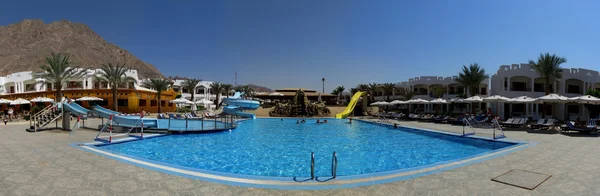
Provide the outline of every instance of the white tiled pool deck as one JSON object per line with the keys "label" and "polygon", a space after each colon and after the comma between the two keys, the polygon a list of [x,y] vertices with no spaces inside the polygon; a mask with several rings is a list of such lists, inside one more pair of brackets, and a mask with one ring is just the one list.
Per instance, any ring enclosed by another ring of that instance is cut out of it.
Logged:
{"label": "white tiled pool deck", "polygon": [[[554,133],[515,131],[505,131],[508,139],[527,141],[537,144],[530,147],[500,157],[447,171],[412,179],[384,184],[345,189],[310,191],[297,191],[275,190],[230,186],[218,184],[171,175],[138,167],[78,149],[70,144],[77,142],[90,142],[97,132],[85,130],[77,130],[70,138],[68,132],[54,131],[29,133],[24,130],[29,124],[25,122],[17,122],[0,126],[0,196],[5,195],[600,195],[600,138],[575,134],[570,136]],[[491,181],[492,178],[512,169],[518,169],[553,175],[552,177],[535,189],[531,191]],[[440,124],[400,121],[401,125],[453,132],[458,133],[462,132],[462,127]],[[478,136],[487,137],[492,136],[479,132]]]}

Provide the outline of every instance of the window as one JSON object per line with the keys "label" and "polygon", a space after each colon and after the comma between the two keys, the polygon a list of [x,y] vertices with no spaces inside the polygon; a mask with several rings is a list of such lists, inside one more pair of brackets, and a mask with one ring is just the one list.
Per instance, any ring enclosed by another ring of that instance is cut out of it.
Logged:
{"label": "window", "polygon": [[168,106],[169,107],[173,107],[173,103],[169,103]]}
{"label": "window", "polygon": [[579,105],[567,105],[567,109],[568,113],[572,114],[577,113],[579,113]]}
{"label": "window", "polygon": [[511,91],[527,91],[526,87],[526,83],[524,82],[512,82],[511,87]]}
{"label": "window", "polygon": [[126,99],[118,99],[118,106],[128,106],[128,100]]}
{"label": "window", "polygon": [[161,101],[160,105],[161,103],[161,106],[165,106],[165,101]]}
{"label": "window", "polygon": [[570,93],[581,94],[580,89],[578,85],[568,85],[567,89],[567,93]]}
{"label": "window", "polygon": [[483,87],[485,88],[481,88],[481,92],[480,90],[481,93],[479,93],[483,95],[487,94],[487,88]]}
{"label": "window", "polygon": [[147,103],[146,99],[140,99],[139,102],[138,106],[143,107],[145,107]]}
{"label": "window", "polygon": [[157,100],[151,100],[150,106],[153,107],[157,107]]}
{"label": "window", "polygon": [[540,83],[534,83],[534,92],[542,92],[546,91],[544,89],[544,85]]}
{"label": "window", "polygon": [[504,86],[505,92],[508,88],[508,79],[506,76],[504,79]]}

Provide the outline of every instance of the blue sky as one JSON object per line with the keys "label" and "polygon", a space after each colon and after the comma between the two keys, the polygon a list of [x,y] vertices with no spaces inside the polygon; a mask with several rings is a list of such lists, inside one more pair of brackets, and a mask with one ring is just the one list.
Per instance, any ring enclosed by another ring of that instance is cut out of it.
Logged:
{"label": "blue sky", "polygon": [[0,8],[0,26],[16,23],[24,19],[41,19],[48,23],[63,19],[85,24],[109,42],[116,44],[156,67],[166,76],[185,76],[229,83],[234,83],[234,73],[238,72],[238,84],[252,83],[272,88],[295,87],[321,89],[321,78],[326,77],[326,91],[330,92],[335,86],[344,85],[348,89],[360,83],[377,82],[400,82],[418,76],[456,76],[462,65],[477,62],[493,75],[501,64],[523,63],[536,58],[542,52],[551,52],[567,58],[569,62],[562,66],[598,69],[598,63],[594,56],[600,56],[600,11],[600,2],[588,0],[567,1],[543,0],[513,0],[491,1],[474,0],[436,1],[360,1],[340,0],[318,1],[259,0],[247,1],[168,1],[74,1],[54,1],[22,1],[4,2]]}

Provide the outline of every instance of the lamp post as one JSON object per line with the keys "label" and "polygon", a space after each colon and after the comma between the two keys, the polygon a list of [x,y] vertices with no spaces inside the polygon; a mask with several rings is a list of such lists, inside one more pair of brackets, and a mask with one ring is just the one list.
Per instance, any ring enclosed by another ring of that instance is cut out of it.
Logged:
{"label": "lamp post", "polygon": [[324,86],[325,78],[322,78],[322,93],[325,93]]}

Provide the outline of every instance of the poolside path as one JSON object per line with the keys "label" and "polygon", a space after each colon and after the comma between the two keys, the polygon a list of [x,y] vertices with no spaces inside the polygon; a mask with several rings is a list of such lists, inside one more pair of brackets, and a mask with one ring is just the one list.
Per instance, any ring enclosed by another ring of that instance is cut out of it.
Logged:
{"label": "poolside path", "polygon": [[[299,191],[271,190],[229,186],[174,176],[138,167],[81,150],[70,145],[76,142],[90,142],[97,132],[85,130],[77,130],[70,138],[68,132],[52,131],[33,133],[24,132],[29,122],[17,122],[0,126],[0,196],[7,195],[192,195],[413,195],[600,195],[600,171],[600,138],[587,136],[538,133],[529,133],[525,131],[506,131],[507,139],[532,141],[537,145],[500,157],[452,170],[413,179],[385,184],[337,190]],[[510,170],[519,169],[553,175],[550,179],[532,191],[494,182],[489,180]],[[402,125],[461,133],[462,127],[429,123],[411,122],[398,122]],[[481,133],[484,137],[489,135]]]}

